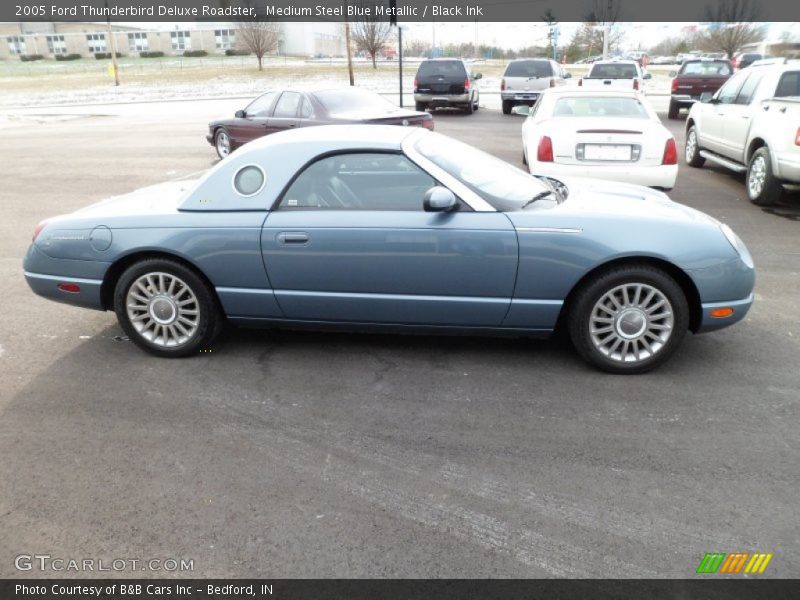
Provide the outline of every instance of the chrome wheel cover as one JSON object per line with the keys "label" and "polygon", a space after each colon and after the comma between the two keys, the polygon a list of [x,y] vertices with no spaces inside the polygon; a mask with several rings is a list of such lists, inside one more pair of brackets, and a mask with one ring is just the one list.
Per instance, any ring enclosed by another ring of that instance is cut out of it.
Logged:
{"label": "chrome wheel cover", "polygon": [[697,143],[696,138],[696,134],[693,130],[688,133],[685,148],[685,158],[687,163],[692,161],[695,155]]}
{"label": "chrome wheel cover", "polygon": [[591,312],[589,323],[591,340],[596,349],[608,358],[616,362],[635,363],[646,360],[658,353],[666,344],[672,333],[674,325],[674,315],[672,306],[665,294],[653,286],[642,283],[628,283],[616,287],[605,293],[595,304]]}
{"label": "chrome wheel cover", "polygon": [[152,272],[141,276],[133,282],[128,291],[126,298],[127,315],[133,327],[142,338],[159,347],[172,348],[186,344],[197,334],[200,318],[200,307],[196,295],[183,280],[171,274],[163,272]]}
{"label": "chrome wheel cover", "polygon": [[750,166],[747,184],[750,198],[758,198],[763,191],[765,184],[767,167],[765,158],[759,155],[754,158]]}
{"label": "chrome wheel cover", "polygon": [[227,133],[223,131],[218,131],[216,138],[216,146],[218,154],[223,158],[228,156],[230,153],[230,139]]}

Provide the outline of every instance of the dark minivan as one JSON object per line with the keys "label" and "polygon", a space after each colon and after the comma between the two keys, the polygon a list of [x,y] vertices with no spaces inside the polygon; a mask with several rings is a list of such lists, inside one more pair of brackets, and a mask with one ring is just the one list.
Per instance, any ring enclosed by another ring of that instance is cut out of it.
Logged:
{"label": "dark minivan", "polygon": [[414,94],[416,111],[423,111],[429,108],[454,107],[463,109],[468,115],[479,109],[479,94],[475,82],[482,77],[481,73],[473,73],[462,59],[426,59],[419,66],[414,82]]}

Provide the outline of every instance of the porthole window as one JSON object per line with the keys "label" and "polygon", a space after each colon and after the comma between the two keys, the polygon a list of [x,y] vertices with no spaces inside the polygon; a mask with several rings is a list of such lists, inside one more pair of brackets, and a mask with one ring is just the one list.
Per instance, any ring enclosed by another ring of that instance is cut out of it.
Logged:
{"label": "porthole window", "polygon": [[247,165],[238,170],[235,175],[233,181],[234,188],[241,196],[252,196],[258,193],[264,185],[265,181],[265,176],[263,170],[259,167],[255,165]]}

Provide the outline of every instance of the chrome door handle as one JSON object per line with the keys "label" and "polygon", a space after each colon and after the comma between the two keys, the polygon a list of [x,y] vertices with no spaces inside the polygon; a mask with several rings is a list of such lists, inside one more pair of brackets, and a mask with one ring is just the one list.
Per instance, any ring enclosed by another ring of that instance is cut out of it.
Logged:
{"label": "chrome door handle", "polygon": [[278,243],[286,245],[304,245],[309,243],[310,239],[309,235],[304,232],[280,232],[277,236]]}

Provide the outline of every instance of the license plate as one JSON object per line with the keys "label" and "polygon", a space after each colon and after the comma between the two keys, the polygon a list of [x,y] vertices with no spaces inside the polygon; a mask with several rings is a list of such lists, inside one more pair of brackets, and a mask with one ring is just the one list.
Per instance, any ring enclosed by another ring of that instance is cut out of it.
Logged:
{"label": "license plate", "polygon": [[537,95],[531,94],[519,94],[515,95],[515,100],[533,100],[537,98]]}
{"label": "license plate", "polygon": [[631,145],[607,144],[585,144],[584,149],[584,159],[589,160],[629,161],[631,161]]}

